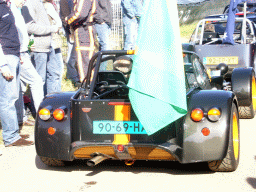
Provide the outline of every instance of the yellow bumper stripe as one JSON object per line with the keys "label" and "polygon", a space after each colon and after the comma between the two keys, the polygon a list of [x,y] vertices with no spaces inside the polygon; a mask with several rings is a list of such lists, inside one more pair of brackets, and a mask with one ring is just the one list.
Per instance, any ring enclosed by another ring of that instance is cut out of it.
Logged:
{"label": "yellow bumper stripe", "polygon": [[[115,115],[114,120],[117,121],[130,121],[131,113],[130,115],[131,107],[130,105],[115,105]],[[115,145],[127,145],[130,141],[130,135],[128,134],[115,134],[114,136],[114,140],[112,144]]]}

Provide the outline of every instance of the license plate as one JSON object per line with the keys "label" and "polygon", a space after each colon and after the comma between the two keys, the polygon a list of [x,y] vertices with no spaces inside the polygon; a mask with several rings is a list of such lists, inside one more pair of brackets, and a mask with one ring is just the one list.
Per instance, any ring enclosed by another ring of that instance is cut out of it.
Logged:
{"label": "license plate", "polygon": [[204,57],[203,60],[203,64],[210,65],[217,65],[221,63],[230,64],[238,64],[238,57],[234,57],[236,56],[232,57]]}
{"label": "license plate", "polygon": [[96,134],[147,134],[141,123],[138,121],[93,121],[93,133]]}

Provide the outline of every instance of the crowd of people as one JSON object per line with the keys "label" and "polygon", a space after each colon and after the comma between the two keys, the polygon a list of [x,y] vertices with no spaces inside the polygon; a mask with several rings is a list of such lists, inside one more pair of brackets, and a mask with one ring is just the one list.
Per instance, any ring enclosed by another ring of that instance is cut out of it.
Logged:
{"label": "crowd of people", "polygon": [[[67,77],[72,80],[75,84],[79,85],[86,76],[89,61],[95,52],[95,38],[97,38],[99,43],[99,50],[111,50],[110,38],[112,19],[112,9],[111,0],[60,0],[60,10],[56,5],[53,0],[0,0],[0,54],[1,58],[0,63],[0,117],[2,128],[3,139],[5,147],[34,145],[34,142],[27,140],[30,135],[21,135],[20,130],[23,125],[31,125],[35,124],[26,117],[25,108],[30,107],[34,118],[39,106],[45,95],[52,93],[61,91],[61,83],[64,66],[61,50],[62,44],[62,40],[60,36],[60,31],[64,30],[68,45],[67,68]],[[138,25],[142,12],[142,4],[141,0],[122,0],[121,5],[123,9],[123,17],[125,36],[124,50],[134,49],[138,29]],[[28,85],[31,92],[31,99],[24,94],[27,90]],[[106,65],[102,65],[100,70],[107,70]],[[28,44],[32,40],[32,44]]]}

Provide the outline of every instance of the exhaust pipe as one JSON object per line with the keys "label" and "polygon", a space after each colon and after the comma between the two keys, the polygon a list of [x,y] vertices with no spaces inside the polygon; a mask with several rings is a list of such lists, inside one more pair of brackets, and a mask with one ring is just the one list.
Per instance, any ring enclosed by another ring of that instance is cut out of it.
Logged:
{"label": "exhaust pipe", "polygon": [[110,158],[102,155],[98,155],[96,156],[91,159],[87,161],[87,165],[91,167],[92,167],[107,159],[108,159]]}

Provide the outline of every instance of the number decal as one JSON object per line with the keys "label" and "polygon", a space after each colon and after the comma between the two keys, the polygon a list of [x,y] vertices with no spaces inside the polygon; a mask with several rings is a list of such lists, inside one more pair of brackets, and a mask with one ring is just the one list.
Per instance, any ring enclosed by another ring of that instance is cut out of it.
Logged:
{"label": "number decal", "polygon": [[100,131],[101,133],[104,127],[103,123],[99,123],[98,126],[101,130]]}
{"label": "number decal", "polygon": [[122,130],[122,127],[120,127],[120,123],[119,122],[116,128],[116,131],[119,132]]}
{"label": "number decal", "polygon": [[105,130],[108,132],[112,131],[111,130],[111,124],[109,123],[108,122],[105,126]]}
{"label": "number decal", "polygon": [[125,132],[127,132],[129,127],[128,123],[124,123],[123,126],[125,128]]}
{"label": "number decal", "polygon": [[141,123],[138,121],[113,121],[104,120],[100,121],[93,121],[93,133],[96,134],[147,134]]}

